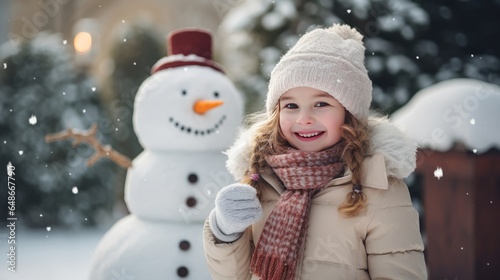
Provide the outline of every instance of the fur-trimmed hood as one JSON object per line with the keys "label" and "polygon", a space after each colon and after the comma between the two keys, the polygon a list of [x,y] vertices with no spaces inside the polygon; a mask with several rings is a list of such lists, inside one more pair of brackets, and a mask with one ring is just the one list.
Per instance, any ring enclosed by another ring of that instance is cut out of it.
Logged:
{"label": "fur-trimmed hood", "polygon": [[[381,154],[384,156],[386,168],[388,176],[400,179],[407,177],[413,172],[416,166],[416,152],[417,146],[416,142],[411,139],[399,128],[385,117],[370,116],[368,119],[368,124],[370,128],[371,134],[370,154]],[[255,125],[243,130],[242,130],[234,143],[226,152],[228,158],[226,162],[226,166],[229,172],[239,181],[243,179],[247,170],[251,152],[251,142],[256,129]]]}

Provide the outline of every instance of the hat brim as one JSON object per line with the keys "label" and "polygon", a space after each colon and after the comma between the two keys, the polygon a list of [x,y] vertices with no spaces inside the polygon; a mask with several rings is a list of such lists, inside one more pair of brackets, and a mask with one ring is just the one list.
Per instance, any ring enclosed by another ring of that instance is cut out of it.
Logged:
{"label": "hat brim", "polygon": [[171,55],[173,56],[168,56],[161,59],[152,66],[151,73],[152,74],[165,69],[178,67],[189,66],[194,66],[192,65],[200,66],[209,67],[224,74],[224,72],[221,66],[213,61],[194,55],[190,55],[186,56],[182,55]]}

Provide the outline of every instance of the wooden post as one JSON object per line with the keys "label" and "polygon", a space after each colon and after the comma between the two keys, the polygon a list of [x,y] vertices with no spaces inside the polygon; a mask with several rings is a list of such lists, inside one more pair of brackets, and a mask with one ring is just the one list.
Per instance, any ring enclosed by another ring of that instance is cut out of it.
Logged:
{"label": "wooden post", "polygon": [[[426,255],[430,280],[454,279],[500,279],[500,151],[494,150],[478,155],[464,149],[454,148],[447,152],[438,152],[425,149],[419,151],[419,158],[416,173],[422,177],[426,244]],[[442,168],[443,176],[438,178],[433,174],[437,168]]]}

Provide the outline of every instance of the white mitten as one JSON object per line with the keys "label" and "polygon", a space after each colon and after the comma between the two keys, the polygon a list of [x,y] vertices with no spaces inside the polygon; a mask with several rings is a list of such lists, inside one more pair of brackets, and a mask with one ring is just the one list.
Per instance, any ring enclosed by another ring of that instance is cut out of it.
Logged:
{"label": "white mitten", "polygon": [[223,242],[229,243],[238,239],[243,233],[247,227],[261,219],[262,215],[262,209],[258,198],[257,197],[255,188],[248,185],[235,183],[227,186],[220,190],[217,195],[215,201],[215,207],[210,214],[209,219],[209,225],[212,232],[217,239]]}

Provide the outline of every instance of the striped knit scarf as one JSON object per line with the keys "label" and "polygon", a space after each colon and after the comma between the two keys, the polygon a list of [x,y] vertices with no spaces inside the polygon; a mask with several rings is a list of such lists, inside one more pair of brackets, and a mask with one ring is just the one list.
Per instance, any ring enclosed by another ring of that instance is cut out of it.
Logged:
{"label": "striped knit scarf", "polygon": [[344,170],[344,164],[341,160],[341,154],[344,147],[343,141],[327,150],[319,152],[304,152],[292,150],[283,154],[266,157],[267,162],[285,185],[287,189],[281,196],[269,217],[264,227],[252,257],[251,264],[251,272],[265,280],[289,280],[294,279],[297,263],[301,261],[304,247],[306,231],[308,226],[310,205],[312,197],[332,179],[341,175]]}

